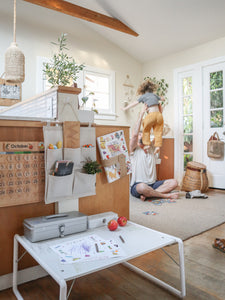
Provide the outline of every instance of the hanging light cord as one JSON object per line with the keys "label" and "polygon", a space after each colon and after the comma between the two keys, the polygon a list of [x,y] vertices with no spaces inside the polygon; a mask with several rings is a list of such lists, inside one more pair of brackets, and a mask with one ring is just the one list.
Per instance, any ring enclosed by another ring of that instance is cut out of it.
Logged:
{"label": "hanging light cord", "polygon": [[13,39],[14,43],[16,43],[16,0],[14,0],[14,24]]}

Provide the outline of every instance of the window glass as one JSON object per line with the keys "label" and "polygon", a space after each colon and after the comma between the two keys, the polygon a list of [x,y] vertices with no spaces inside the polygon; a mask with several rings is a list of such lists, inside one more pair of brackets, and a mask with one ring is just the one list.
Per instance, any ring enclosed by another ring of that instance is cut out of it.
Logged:
{"label": "window glass", "polygon": [[188,97],[184,97],[183,102],[183,111],[184,115],[187,114],[192,114],[192,96],[186,96]]}
{"label": "window glass", "polygon": [[223,97],[223,71],[221,70],[222,71],[212,72],[210,74],[210,127],[212,128],[216,128],[223,127],[224,121],[224,115],[223,110],[224,106]]}
{"label": "window glass", "polygon": [[212,109],[216,108],[220,108],[223,107],[223,90],[218,90],[220,91],[216,91],[210,92],[210,108]]}
{"label": "window glass", "polygon": [[[78,86],[83,90],[79,96],[79,102],[82,109],[89,110],[95,110],[95,119],[106,119],[115,120],[115,72],[110,70],[105,70],[89,66],[86,66],[82,72],[78,82]],[[88,99],[87,100],[84,105],[82,99],[82,98]]]}
{"label": "window glass", "polygon": [[223,71],[217,71],[219,72],[214,72],[210,73],[210,90],[216,89],[223,88]]}
{"label": "window glass", "polygon": [[183,93],[184,97],[186,95],[191,95],[192,93],[192,77],[187,77],[183,79]]}
{"label": "window glass", "polygon": [[103,109],[108,110],[109,110],[109,84],[109,80],[107,77],[96,74],[91,74],[87,72],[85,74],[85,82],[84,89],[85,87],[84,95],[87,96],[89,95],[89,98],[86,104],[86,108],[87,108],[91,109],[94,105],[97,110]]}
{"label": "window glass", "polygon": [[185,154],[184,157],[184,169],[186,169],[187,163],[191,161],[193,161],[193,155],[191,154]]}
{"label": "window glass", "polygon": [[184,117],[184,133],[193,133],[193,117],[191,116],[188,116]]}
{"label": "window glass", "polygon": [[223,127],[223,110],[218,110],[214,111],[211,111],[210,114],[210,127],[212,128],[219,127]]}
{"label": "window glass", "polygon": [[193,150],[193,135],[185,135],[184,138],[184,152],[192,152]]}
{"label": "window glass", "polygon": [[192,87],[192,76],[187,76],[189,77],[184,77],[182,80],[182,87],[183,107],[183,145],[184,169],[185,171],[187,162],[192,160],[193,158],[193,108]]}

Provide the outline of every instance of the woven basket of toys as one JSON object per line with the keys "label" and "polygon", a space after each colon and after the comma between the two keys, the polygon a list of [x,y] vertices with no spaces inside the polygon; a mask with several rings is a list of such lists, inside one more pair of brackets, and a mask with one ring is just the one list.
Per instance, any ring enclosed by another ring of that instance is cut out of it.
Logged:
{"label": "woven basket of toys", "polygon": [[203,164],[193,161],[192,162],[188,162],[187,165],[185,175],[183,179],[181,190],[184,191],[191,192],[189,191],[199,190],[204,193],[205,192],[208,190],[208,179],[207,175],[206,166]]}

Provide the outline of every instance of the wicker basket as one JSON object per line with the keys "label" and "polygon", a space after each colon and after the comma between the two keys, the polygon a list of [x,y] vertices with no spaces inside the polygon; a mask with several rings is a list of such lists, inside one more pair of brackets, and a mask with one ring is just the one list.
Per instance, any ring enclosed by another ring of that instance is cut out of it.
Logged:
{"label": "wicker basket", "polygon": [[206,169],[206,166],[203,164],[196,162],[192,161],[194,162],[189,162],[188,161],[185,175],[183,179],[181,190],[186,191],[200,190],[200,191],[204,193],[205,192],[208,190],[208,181]]}

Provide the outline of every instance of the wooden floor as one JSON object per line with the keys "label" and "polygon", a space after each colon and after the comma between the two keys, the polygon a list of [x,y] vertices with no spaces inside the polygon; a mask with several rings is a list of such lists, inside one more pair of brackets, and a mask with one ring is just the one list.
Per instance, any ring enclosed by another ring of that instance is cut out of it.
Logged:
{"label": "wooden floor", "polygon": [[[215,237],[225,238],[225,223],[198,236],[193,237],[184,242],[186,283],[187,291],[187,296],[183,299],[200,300],[225,299],[225,254],[213,248],[212,243]],[[178,299],[166,291],[162,289],[121,265],[118,265],[96,273],[77,279],[71,293],[69,300],[81,299],[108,300],[114,299],[119,300],[126,300],[138,299],[143,300],[147,299],[155,300],[159,299],[166,300]],[[161,249],[131,261],[136,265],[165,281],[179,289],[179,268]],[[58,299],[59,290],[58,286],[51,277],[48,276],[41,279],[36,280],[19,286],[19,289],[25,300],[53,300]],[[6,300],[16,299],[11,289],[0,291],[0,300]],[[166,250],[174,259],[178,260],[178,253],[176,244],[165,248]]]}

